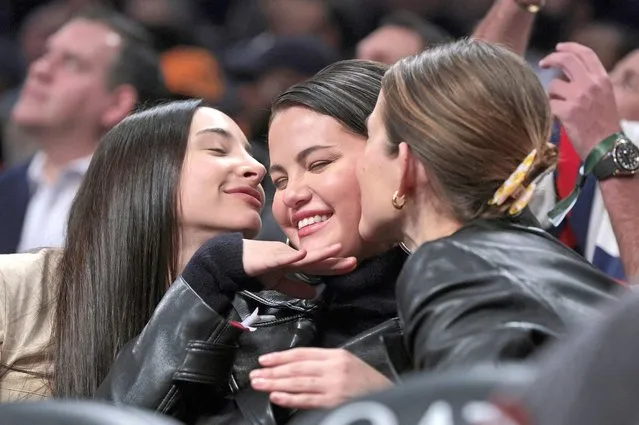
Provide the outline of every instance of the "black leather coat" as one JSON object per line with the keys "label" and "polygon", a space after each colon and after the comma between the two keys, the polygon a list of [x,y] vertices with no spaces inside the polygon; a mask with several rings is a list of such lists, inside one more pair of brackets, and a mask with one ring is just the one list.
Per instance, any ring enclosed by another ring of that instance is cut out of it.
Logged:
{"label": "black leather coat", "polygon": [[[357,319],[369,309],[366,288],[381,295],[390,294],[385,311],[379,311],[365,323],[375,323],[362,332],[350,335],[338,346],[350,351],[392,380],[410,367],[401,342],[401,333],[393,296],[394,281],[406,257],[400,250],[393,250],[368,267],[377,271],[359,276],[354,272],[362,291],[358,297],[356,292],[344,287],[344,294],[337,294],[328,287],[316,300],[293,299],[273,291],[239,291],[233,298],[231,312],[220,316],[182,276],[171,285],[149,322],[139,337],[121,350],[108,376],[98,390],[96,398],[122,405],[131,405],[165,413],[188,423],[234,424],[247,423],[270,425],[287,422],[294,411],[276,407],[269,402],[268,395],[251,390],[248,373],[258,367],[258,357],[263,354],[297,347],[326,345],[321,343],[326,328],[356,329]],[[352,324],[330,323],[332,316],[341,316],[344,312],[331,310],[340,296],[347,299],[352,296],[366,301],[358,304],[356,299],[350,309]],[[273,315],[275,320],[257,323],[255,332],[244,331],[232,325],[248,316],[258,306],[260,315]]]}
{"label": "black leather coat", "polygon": [[478,220],[466,226],[451,236],[422,245],[407,261],[397,283],[397,297],[399,313],[403,324],[406,346],[413,358],[413,367],[417,370],[437,370],[486,362],[497,363],[525,359],[547,343],[562,335],[566,329],[594,314],[602,302],[615,300],[622,287],[592,266],[581,257],[538,227],[525,216],[519,220]]}
{"label": "black leather coat", "polygon": [[[486,221],[478,220],[447,238],[423,245],[407,261],[397,283],[397,299],[405,344],[400,344],[400,320],[388,320],[347,341],[343,346],[392,379],[409,370],[438,370],[487,362],[496,363],[525,360],[548,342],[557,338],[571,325],[594,313],[602,301],[616,299],[613,293],[619,286],[538,227],[511,221]],[[207,424],[279,424],[287,422],[294,412],[271,405],[266,394],[251,391],[247,373],[257,366],[257,357],[264,353],[312,344],[318,333],[317,322],[327,306],[321,301],[292,300],[273,292],[252,293],[244,291],[236,295],[230,315],[221,316],[206,303],[181,277],[172,285],[140,337],[122,351],[96,397],[120,404],[136,405],[175,416],[188,423],[208,417]],[[260,306],[260,314],[275,314],[276,320],[260,324],[257,332],[247,333],[231,325],[230,321],[246,317],[256,306]]]}

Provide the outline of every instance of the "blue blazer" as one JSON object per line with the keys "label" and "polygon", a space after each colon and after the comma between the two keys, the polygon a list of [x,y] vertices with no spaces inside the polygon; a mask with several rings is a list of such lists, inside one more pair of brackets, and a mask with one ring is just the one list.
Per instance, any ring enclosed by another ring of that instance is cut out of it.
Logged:
{"label": "blue blazer", "polygon": [[19,244],[23,225],[29,201],[31,196],[29,186],[27,172],[30,162],[10,168],[0,174],[0,254],[15,253]]}

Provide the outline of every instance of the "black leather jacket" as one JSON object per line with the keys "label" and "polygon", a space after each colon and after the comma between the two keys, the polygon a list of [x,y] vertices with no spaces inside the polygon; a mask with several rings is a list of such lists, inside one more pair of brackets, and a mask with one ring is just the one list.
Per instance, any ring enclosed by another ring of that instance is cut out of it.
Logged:
{"label": "black leather jacket", "polygon": [[[335,297],[329,298],[330,288],[314,301],[293,299],[273,291],[239,291],[234,295],[231,307],[227,312],[213,304],[204,290],[181,276],[170,287],[147,325],[139,337],[121,350],[106,379],[97,391],[96,398],[122,405],[131,405],[161,412],[175,417],[186,423],[237,424],[274,424],[286,422],[296,412],[271,405],[267,394],[252,391],[247,374],[258,366],[258,357],[266,353],[304,346],[318,346],[330,307]],[[353,334],[338,346],[349,350],[392,380],[411,366],[404,353],[392,289],[406,255],[394,250],[378,260],[374,260],[378,273],[368,277],[378,282],[380,288],[389,288],[391,309],[378,315],[375,325],[358,334]],[[256,324],[256,332],[248,332],[233,325],[246,317],[258,306],[260,315],[274,315],[275,319]],[[220,252],[218,246],[210,246],[207,250]],[[352,319],[357,320],[356,305]],[[360,282],[366,287],[374,282]],[[231,276],[238,281],[242,276]]]}
{"label": "black leather jacket", "polygon": [[[397,283],[397,298],[408,356],[398,343],[399,325],[397,320],[387,321],[346,342],[344,346],[392,379],[409,370],[435,370],[487,362],[499,363],[526,359],[545,343],[560,336],[567,327],[594,313],[599,303],[616,298],[613,291],[619,286],[559,242],[537,227],[515,222],[481,220],[470,224],[450,237],[423,245],[407,261]],[[257,357],[262,353],[311,344],[318,332],[317,320],[326,306],[321,302],[291,300],[272,292],[252,293],[244,291],[236,295],[231,312],[220,316],[184,279],[178,279],[169,290],[139,338],[121,352],[107,379],[98,391],[98,398],[160,411],[190,423],[209,415],[211,424],[236,424],[245,423],[271,425],[286,422],[293,412],[271,405],[266,394],[251,391],[247,373],[257,366]],[[261,314],[276,314],[277,320],[259,325],[261,332],[245,333],[228,323],[246,316],[259,304]],[[262,332],[270,326],[278,330]]]}
{"label": "black leather jacket", "polygon": [[397,301],[407,349],[412,354],[414,370],[437,370],[486,362],[493,363],[522,360],[536,352],[539,347],[561,335],[568,328],[593,314],[603,301],[614,300],[622,287],[589,264],[581,257],[538,227],[525,216],[519,220],[476,220],[451,236],[422,245],[407,261],[397,283]]}

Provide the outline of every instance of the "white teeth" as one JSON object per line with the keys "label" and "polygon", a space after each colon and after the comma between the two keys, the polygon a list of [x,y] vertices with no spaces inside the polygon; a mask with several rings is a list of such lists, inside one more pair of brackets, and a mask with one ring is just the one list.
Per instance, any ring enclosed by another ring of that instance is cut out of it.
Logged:
{"label": "white teeth", "polygon": [[316,216],[303,219],[298,222],[298,230],[312,224],[322,222],[328,220],[329,216],[324,215],[320,216],[321,215],[316,215]]}

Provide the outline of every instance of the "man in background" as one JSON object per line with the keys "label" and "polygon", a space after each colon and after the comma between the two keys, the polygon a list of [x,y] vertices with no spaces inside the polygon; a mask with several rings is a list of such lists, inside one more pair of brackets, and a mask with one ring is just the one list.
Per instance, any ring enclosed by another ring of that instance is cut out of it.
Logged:
{"label": "man in background", "polygon": [[164,85],[156,55],[150,47],[145,32],[125,17],[106,9],[94,9],[73,18],[48,39],[45,53],[38,59],[31,63],[26,81],[11,115],[12,124],[38,144],[39,151],[26,163],[9,169],[0,175],[0,253],[21,252],[44,246],[63,246],[69,209],[100,139],[107,131],[126,116],[138,105],[164,95]]}

